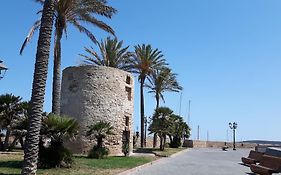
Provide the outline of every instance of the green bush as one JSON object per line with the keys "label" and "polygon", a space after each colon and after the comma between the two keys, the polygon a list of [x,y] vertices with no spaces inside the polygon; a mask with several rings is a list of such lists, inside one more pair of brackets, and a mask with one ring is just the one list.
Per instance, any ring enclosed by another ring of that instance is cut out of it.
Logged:
{"label": "green bush", "polygon": [[41,168],[46,168],[61,167],[70,168],[73,162],[73,157],[72,153],[59,142],[60,143],[55,142],[51,142],[51,144],[48,148],[44,147],[42,143],[40,143],[39,150],[39,159],[38,166]]}
{"label": "green bush", "polygon": [[109,153],[109,149],[104,147],[102,147],[94,146],[90,151],[88,155],[89,158],[102,159],[107,157]]}
{"label": "green bush", "polygon": [[179,148],[181,145],[181,138],[177,137],[173,137],[173,139],[171,143],[170,142],[170,147],[173,148]]}
{"label": "green bush", "polygon": [[127,155],[128,157],[129,151],[129,143],[127,142],[125,143],[123,143],[122,147],[122,151],[126,157]]}

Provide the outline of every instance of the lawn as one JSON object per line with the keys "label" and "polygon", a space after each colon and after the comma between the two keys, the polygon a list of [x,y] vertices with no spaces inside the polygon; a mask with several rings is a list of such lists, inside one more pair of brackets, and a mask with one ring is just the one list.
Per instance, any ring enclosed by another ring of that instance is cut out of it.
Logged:
{"label": "lawn", "polygon": [[[95,175],[112,175],[137,166],[147,163],[156,159],[155,157],[109,157],[106,159],[96,160],[98,159],[89,159],[85,157],[75,157],[75,163],[72,168],[67,169],[63,168],[47,169],[39,169],[37,174],[40,175],[90,175],[88,174]],[[21,169],[21,161],[24,155],[18,154],[0,154],[0,175],[20,175]]]}

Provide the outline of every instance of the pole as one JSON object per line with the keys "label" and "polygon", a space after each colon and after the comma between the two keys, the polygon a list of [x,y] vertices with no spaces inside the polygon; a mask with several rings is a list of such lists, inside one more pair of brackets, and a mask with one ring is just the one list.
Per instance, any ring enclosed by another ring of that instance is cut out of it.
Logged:
{"label": "pole", "polygon": [[235,145],[235,128],[233,128],[233,150],[236,150]]}
{"label": "pole", "polygon": [[199,126],[198,124],[197,131],[197,140],[199,140]]}
{"label": "pole", "polygon": [[180,101],[179,112],[179,116],[181,116],[181,109],[182,97],[182,93],[181,91],[180,97]]}
{"label": "pole", "polygon": [[191,100],[189,100],[188,109],[188,126],[190,126],[190,108]]}

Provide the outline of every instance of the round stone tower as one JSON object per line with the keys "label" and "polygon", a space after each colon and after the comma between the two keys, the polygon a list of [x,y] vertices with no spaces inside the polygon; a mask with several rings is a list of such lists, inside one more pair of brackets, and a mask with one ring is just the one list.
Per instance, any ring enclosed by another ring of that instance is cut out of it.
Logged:
{"label": "round stone tower", "polygon": [[95,145],[95,139],[93,138],[86,137],[86,133],[89,125],[96,123],[99,121],[105,121],[110,122],[114,129],[113,130],[114,135],[109,135],[104,141],[106,147],[109,148],[110,155],[122,155],[122,145],[129,142],[130,153],[132,152],[133,144],[133,134],[132,130],[133,126],[133,100],[134,87],[133,76],[129,73],[115,68],[100,66],[80,66],[78,67],[69,67],[63,70],[61,100],[61,114],[76,118],[80,125],[79,135],[75,141],[67,144],[69,148],[76,153],[86,153]]}

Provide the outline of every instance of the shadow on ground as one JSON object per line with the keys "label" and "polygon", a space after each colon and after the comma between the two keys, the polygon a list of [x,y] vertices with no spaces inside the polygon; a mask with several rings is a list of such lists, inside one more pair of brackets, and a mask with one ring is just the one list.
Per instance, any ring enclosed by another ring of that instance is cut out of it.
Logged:
{"label": "shadow on ground", "polygon": [[[22,166],[22,161],[7,161],[1,162],[0,160],[0,167],[5,168],[21,168]],[[21,175],[19,174],[5,174],[7,173],[3,174],[5,173],[0,173],[0,175]]]}

